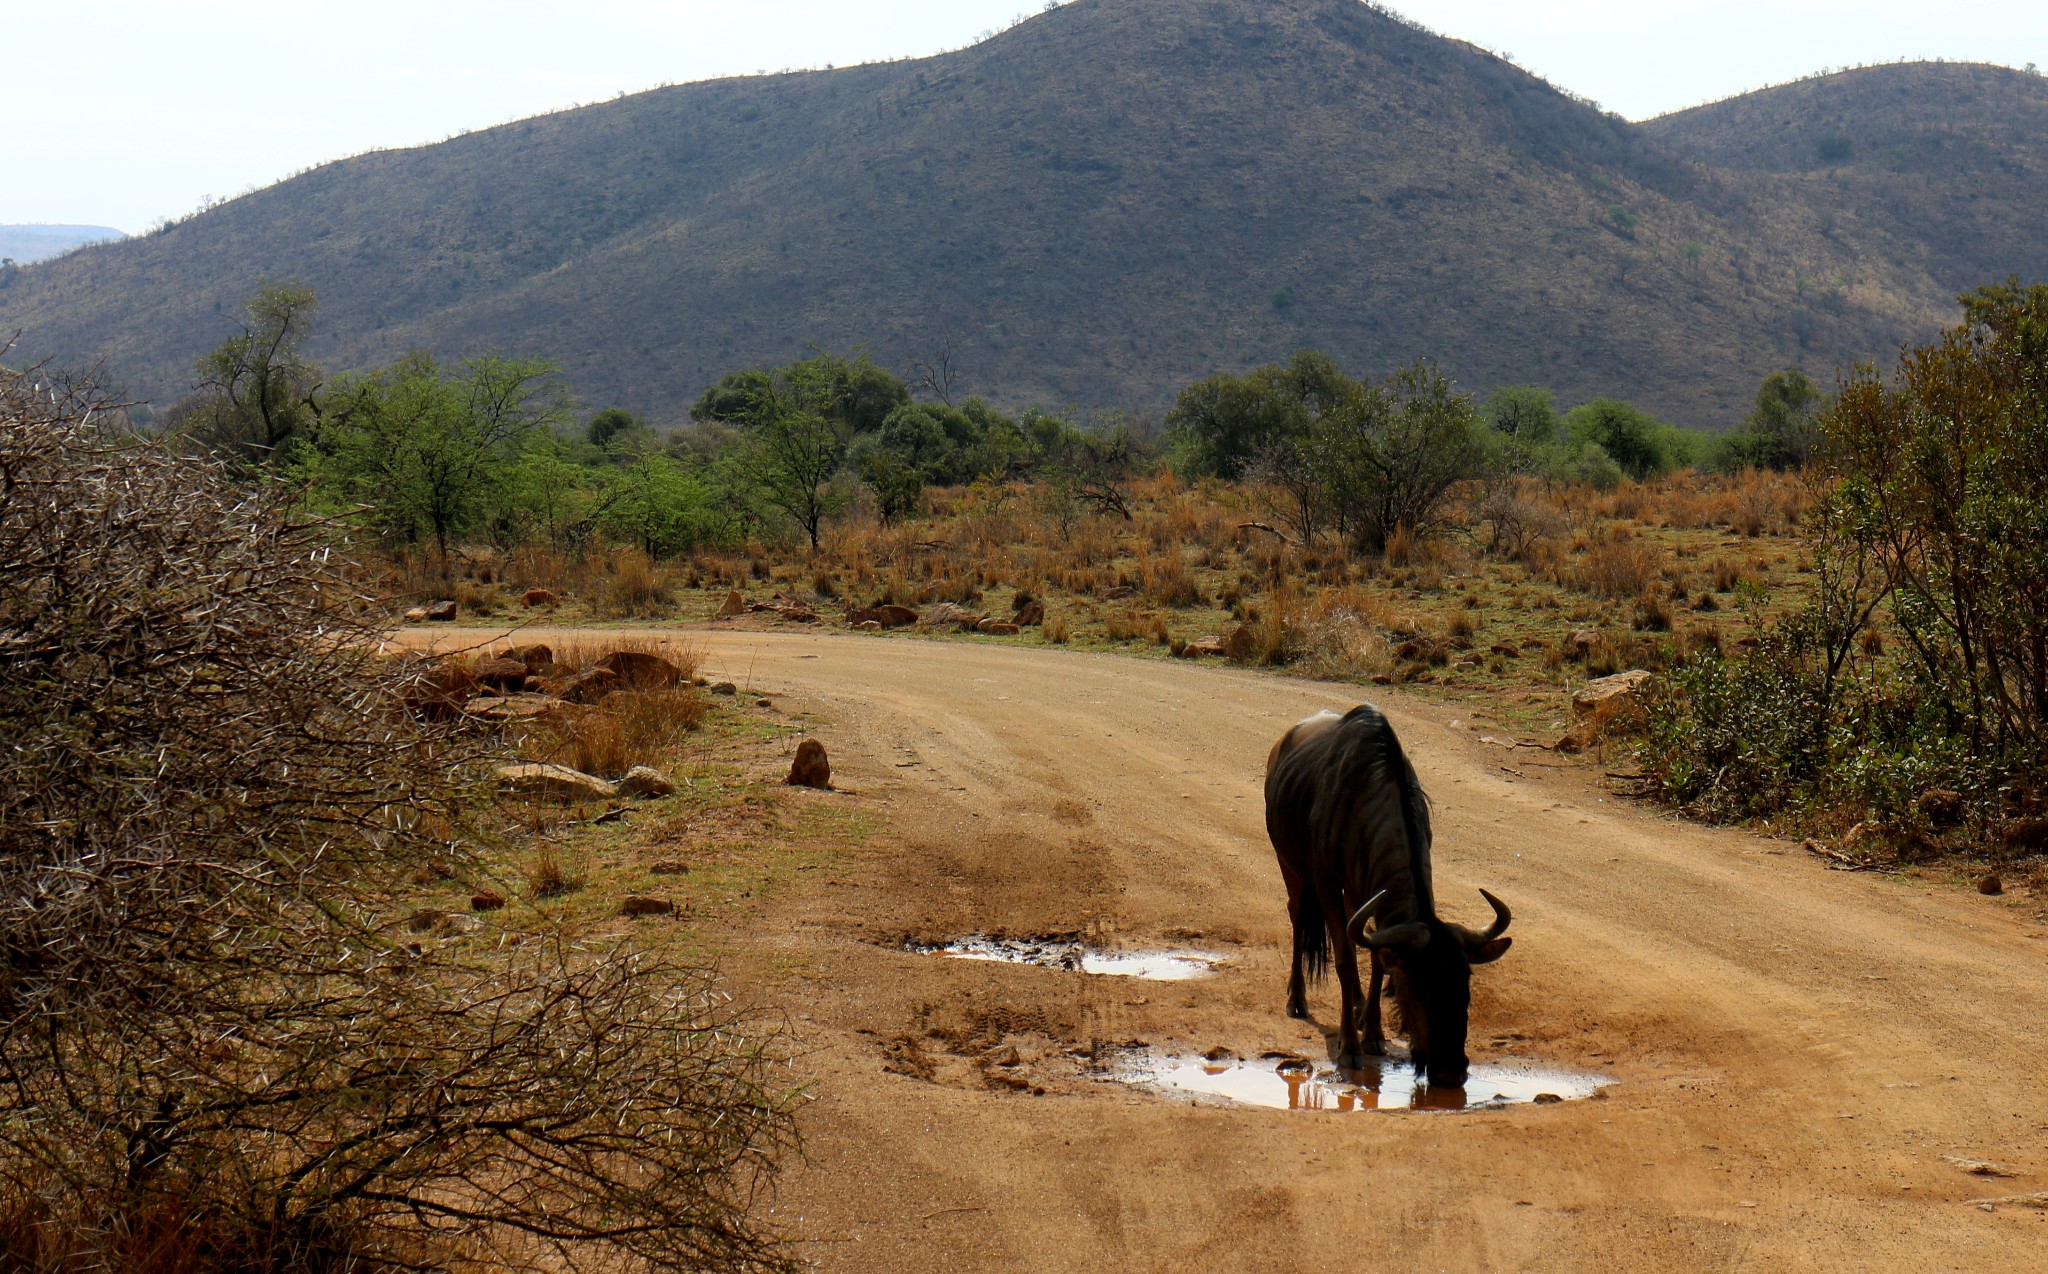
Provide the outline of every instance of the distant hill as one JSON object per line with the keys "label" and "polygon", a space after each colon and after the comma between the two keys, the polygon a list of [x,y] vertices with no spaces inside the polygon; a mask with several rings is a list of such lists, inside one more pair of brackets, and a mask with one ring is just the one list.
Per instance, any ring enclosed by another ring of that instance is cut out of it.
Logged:
{"label": "distant hill", "polygon": [[1934,277],[1959,288],[2018,274],[2033,280],[2048,279],[2048,77],[1999,67],[1956,63],[1915,63],[1864,68],[1806,80],[1647,121],[1642,131],[1672,148],[1726,169],[1785,175],[1794,197],[1823,212],[1834,226],[1878,227]]}
{"label": "distant hill", "polygon": [[25,265],[55,257],[68,250],[89,243],[115,241],[126,237],[123,232],[109,227],[37,224],[0,225],[0,259],[10,259],[16,263]]}
{"label": "distant hill", "polygon": [[[687,85],[507,125],[436,145],[339,161],[147,236],[0,275],[0,332],[26,328],[25,352],[108,363],[136,395],[173,398],[189,384],[192,360],[230,330],[225,315],[263,279],[303,278],[322,298],[320,357],[339,368],[426,347],[446,356],[490,348],[557,357],[583,398],[677,420],[705,383],[735,367],[860,344],[896,367],[950,338],[967,388],[1003,403],[1162,408],[1189,379],[1318,347],[1362,373],[1433,355],[1468,387],[1536,381],[1571,397],[1616,393],[1686,425],[1732,424],[1764,373],[1797,361],[1825,380],[1839,363],[1888,354],[1950,317],[1954,293],[2012,270],[2039,275],[2038,217],[1989,173],[1946,197],[1930,175],[1894,199],[1883,177],[1854,166],[1804,169],[1789,158],[1834,127],[1813,113],[1783,163],[1748,162],[1774,124],[1753,122],[1741,100],[1637,126],[1603,114],[1499,59],[1350,0],[1074,0],[971,49],[921,61]],[[2027,173],[2042,151],[2025,110],[1987,94],[1971,106]],[[1893,132],[1922,122],[1966,67],[1923,67]]]}

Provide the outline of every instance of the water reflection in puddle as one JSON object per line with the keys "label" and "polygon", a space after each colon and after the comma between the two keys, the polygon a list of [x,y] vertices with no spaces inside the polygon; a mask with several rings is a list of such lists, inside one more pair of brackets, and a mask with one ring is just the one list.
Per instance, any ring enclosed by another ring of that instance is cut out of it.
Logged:
{"label": "water reflection in puddle", "polygon": [[1211,974],[1222,959],[1214,954],[1192,951],[1144,952],[1100,952],[1072,942],[976,938],[939,945],[913,945],[909,948],[920,953],[962,959],[1015,963],[1094,974],[1171,981],[1199,978]]}
{"label": "water reflection in puddle", "polygon": [[1424,1109],[1435,1110],[1485,1109],[1523,1103],[1544,1104],[1590,1097],[1611,1080],[1530,1064],[1507,1062],[1474,1065],[1463,1089],[1429,1088],[1406,1062],[1391,1060],[1346,1075],[1300,1058],[1246,1060],[1150,1055],[1129,1061],[1120,1078],[1169,1095],[1192,1094],[1263,1107],[1344,1112]]}

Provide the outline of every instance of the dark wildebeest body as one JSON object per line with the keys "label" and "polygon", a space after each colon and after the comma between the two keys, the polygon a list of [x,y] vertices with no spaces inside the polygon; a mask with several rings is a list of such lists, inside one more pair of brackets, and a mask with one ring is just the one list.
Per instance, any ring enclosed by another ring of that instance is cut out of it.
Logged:
{"label": "dark wildebeest body", "polygon": [[[1431,832],[1428,801],[1388,721],[1370,704],[1344,714],[1320,713],[1290,728],[1269,755],[1266,789],[1268,830],[1288,892],[1294,947],[1286,1011],[1306,1019],[1306,980],[1321,977],[1334,951],[1342,997],[1338,1065],[1354,1069],[1385,1049],[1378,1005],[1384,976],[1390,976],[1409,1037],[1414,1064],[1433,1086],[1461,1087],[1469,1070],[1465,1049],[1471,966],[1497,960],[1513,940],[1501,936],[1511,918],[1505,904],[1482,890],[1497,919],[1481,934],[1437,918],[1430,871]],[[1371,951],[1371,992],[1360,990],[1356,947]]]}

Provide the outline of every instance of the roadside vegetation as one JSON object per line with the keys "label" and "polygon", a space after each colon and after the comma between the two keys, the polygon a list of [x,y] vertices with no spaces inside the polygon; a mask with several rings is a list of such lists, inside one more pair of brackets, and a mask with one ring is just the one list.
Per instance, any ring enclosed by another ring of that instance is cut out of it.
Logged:
{"label": "roadside vegetation", "polygon": [[[515,742],[473,715],[438,711],[450,664],[381,655],[388,617],[349,566],[334,528],[300,516],[288,485],[237,480],[230,467],[122,433],[120,411],[38,373],[0,372],[0,706],[10,739],[0,775],[0,1265],[19,1271],[384,1270],[621,1262],[650,1269],[775,1270],[790,1266],[755,1205],[793,1139],[788,1096],[775,1085],[776,1033],[724,995],[714,975],[679,946],[594,937],[534,911],[512,926],[454,925],[413,905],[423,889],[474,889],[482,913],[507,848],[491,771]],[[633,722],[676,713],[621,703],[616,729],[650,747],[672,737]]]}
{"label": "roadside vegetation", "polygon": [[[1764,377],[1743,426],[1722,436],[1677,429],[1615,398],[1563,405],[1538,386],[1465,393],[1427,360],[1361,379],[1319,353],[1187,385],[1163,420],[1031,410],[1012,416],[963,391],[950,348],[899,376],[861,356],[823,355],[726,375],[696,400],[687,423],[660,429],[615,409],[581,418],[547,364],[490,358],[446,370],[418,357],[320,389],[296,353],[313,301],[298,288],[270,287],[251,302],[242,333],[201,364],[203,390],[176,413],[208,447],[262,457],[312,511],[374,528],[392,594],[453,599],[464,613],[512,618],[538,608],[558,620],[709,619],[739,601],[774,622],[878,622],[878,607],[910,607],[927,630],[971,629],[986,639],[1203,656],[1485,698],[1478,710],[1549,748],[1640,760],[1652,791],[1701,817],[1754,820],[1840,845],[1859,864],[2037,858],[2038,694],[2025,562],[2040,533],[2023,515],[2040,452],[2013,421],[2040,421],[2029,378],[2039,295],[2012,284],[1966,297],[1965,322],[1932,350],[1908,352],[1897,386],[1856,368],[1834,395],[1791,368]],[[1656,679],[1600,701],[1568,697],[1590,680],[1638,670]],[[1929,523],[1934,508],[1972,520]]]}

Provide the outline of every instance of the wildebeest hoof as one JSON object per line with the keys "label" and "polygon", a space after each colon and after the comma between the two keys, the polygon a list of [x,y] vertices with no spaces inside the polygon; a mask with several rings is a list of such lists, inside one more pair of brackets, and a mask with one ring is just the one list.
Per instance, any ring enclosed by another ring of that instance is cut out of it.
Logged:
{"label": "wildebeest hoof", "polygon": [[1303,1002],[1290,1002],[1286,1008],[1286,1016],[1294,1019],[1305,1020],[1310,1016],[1307,1007]]}
{"label": "wildebeest hoof", "polygon": [[1348,1051],[1340,1054],[1336,1061],[1337,1068],[1341,1071],[1356,1071],[1363,1070],[1370,1064],[1366,1053],[1362,1051]]}

